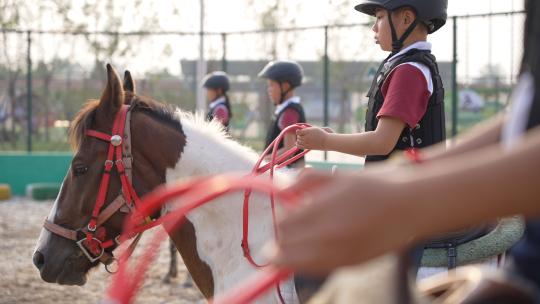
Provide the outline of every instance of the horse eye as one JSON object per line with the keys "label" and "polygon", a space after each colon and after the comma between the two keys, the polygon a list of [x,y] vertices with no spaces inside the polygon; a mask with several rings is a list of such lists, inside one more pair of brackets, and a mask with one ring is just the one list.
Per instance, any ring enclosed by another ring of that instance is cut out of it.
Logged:
{"label": "horse eye", "polygon": [[73,168],[73,172],[75,176],[79,176],[85,174],[88,170],[88,168],[89,167],[80,165],[81,166],[76,166]]}

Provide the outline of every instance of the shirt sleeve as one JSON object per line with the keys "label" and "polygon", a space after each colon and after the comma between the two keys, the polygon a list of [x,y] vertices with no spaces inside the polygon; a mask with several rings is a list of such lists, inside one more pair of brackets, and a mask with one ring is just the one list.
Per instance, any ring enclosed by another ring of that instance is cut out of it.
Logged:
{"label": "shirt sleeve", "polygon": [[291,108],[289,108],[285,110],[285,111],[280,117],[279,121],[278,122],[278,127],[282,130],[287,127],[289,126],[300,122],[300,114],[295,110]]}
{"label": "shirt sleeve", "polygon": [[382,108],[377,114],[377,118],[386,117],[391,117],[399,119],[408,125],[409,127],[414,128],[425,114],[431,93],[429,91],[427,82],[425,76],[416,66],[405,64],[394,69],[383,84],[382,91],[384,98],[384,102]]}
{"label": "shirt sleeve", "polygon": [[219,120],[222,124],[227,125],[229,122],[229,112],[226,106],[222,105],[218,105],[220,106],[217,106],[214,112],[214,117]]}

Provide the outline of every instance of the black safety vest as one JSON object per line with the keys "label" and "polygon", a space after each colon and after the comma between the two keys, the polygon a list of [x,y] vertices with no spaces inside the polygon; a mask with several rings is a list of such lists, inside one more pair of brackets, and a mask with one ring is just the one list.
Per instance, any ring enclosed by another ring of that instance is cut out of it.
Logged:
{"label": "black safety vest", "polygon": [[[207,114],[206,119],[208,121],[212,121],[210,120],[214,119],[215,113],[216,108],[221,105],[227,105],[224,103],[219,103],[210,108]],[[228,132],[230,119],[225,123],[222,122],[222,123]],[[230,116],[230,112],[228,108],[227,106],[227,108],[229,112],[229,118]]]}
{"label": "black safety vest", "polygon": [[[291,103],[275,116],[274,117],[270,125],[270,127],[267,133],[265,144],[265,147],[267,147],[278,137],[282,130],[279,127],[279,121],[281,117],[288,109],[292,109],[299,113],[299,123],[305,123],[306,121],[305,114],[302,105],[298,103]],[[283,142],[280,142],[278,147],[281,148],[283,147]],[[303,157],[298,160],[299,162],[305,158]],[[300,150],[297,154],[302,152]]]}
{"label": "black safety vest", "polygon": [[391,153],[387,155],[368,155],[366,158],[366,163],[385,160],[396,150],[404,150],[411,147],[422,148],[444,141],[446,137],[446,131],[444,109],[444,90],[436,59],[429,50],[423,50],[413,49],[394,60],[392,64],[385,65],[386,60],[382,63],[372,84],[368,94],[369,99],[366,117],[365,131],[375,131],[377,127],[378,123],[377,115],[384,103],[384,98],[382,94],[382,87],[385,81],[395,67],[401,64],[409,62],[415,62],[423,64],[429,68],[432,76],[433,86],[433,92],[428,103],[426,112],[418,124],[415,128],[410,128],[406,126],[401,134],[399,139]]}

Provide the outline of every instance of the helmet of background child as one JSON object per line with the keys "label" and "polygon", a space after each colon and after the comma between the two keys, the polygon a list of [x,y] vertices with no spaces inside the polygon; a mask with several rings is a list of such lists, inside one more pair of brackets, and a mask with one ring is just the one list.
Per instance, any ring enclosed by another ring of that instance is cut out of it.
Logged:
{"label": "helmet of background child", "polygon": [[428,33],[433,33],[445,25],[447,18],[447,12],[448,0],[366,0],[354,7],[356,10],[368,15],[374,16],[377,9],[382,8],[392,12],[403,7],[412,7],[416,12],[418,21],[424,23],[428,28]]}
{"label": "helmet of background child", "polygon": [[289,83],[292,88],[298,87],[302,85],[303,77],[304,73],[302,68],[297,62],[284,60],[279,60],[277,61],[272,61],[267,64],[258,75],[259,77],[272,80],[281,83],[285,82]]}
{"label": "helmet of background child", "polygon": [[221,71],[218,71],[207,74],[203,80],[203,87],[209,89],[221,89],[224,91],[222,92],[227,92],[230,88],[230,82],[228,77],[226,73]]}

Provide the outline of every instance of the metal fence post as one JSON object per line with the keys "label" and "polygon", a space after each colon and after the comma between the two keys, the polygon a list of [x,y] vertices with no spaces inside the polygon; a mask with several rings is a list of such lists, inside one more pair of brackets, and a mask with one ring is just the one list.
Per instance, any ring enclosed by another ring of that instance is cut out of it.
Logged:
{"label": "metal fence post", "polygon": [[454,138],[457,134],[458,130],[457,126],[458,122],[458,95],[457,72],[458,57],[457,48],[457,17],[453,17],[453,51],[452,74],[452,135]]}
{"label": "metal fence post", "polygon": [[222,33],[222,49],[223,47],[222,61],[221,66],[222,64],[222,71],[227,72],[227,33]]}
{"label": "metal fence post", "polygon": [[[329,67],[328,44],[328,31],[329,27],[325,25],[324,30],[324,56],[323,60],[324,64],[324,70],[323,81],[324,81],[323,88],[324,108],[323,119],[324,119],[323,126],[329,126]],[[327,160],[327,151],[324,151],[324,160]]]}
{"label": "metal fence post", "polygon": [[204,20],[205,16],[205,7],[204,0],[200,0],[200,17],[199,46],[199,56],[197,65],[196,82],[196,111],[206,112],[206,102],[203,88],[202,87],[202,80],[207,72],[207,68],[205,58],[205,30],[204,26],[205,24]]}
{"label": "metal fence post", "polygon": [[27,31],[27,152],[32,152],[32,71],[31,50],[31,42],[32,44],[31,35],[31,31]]}

